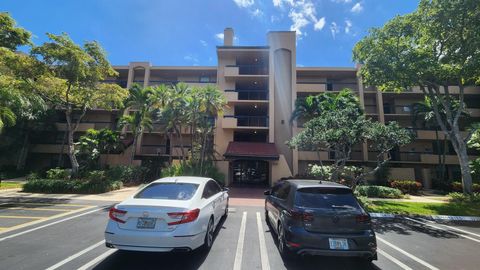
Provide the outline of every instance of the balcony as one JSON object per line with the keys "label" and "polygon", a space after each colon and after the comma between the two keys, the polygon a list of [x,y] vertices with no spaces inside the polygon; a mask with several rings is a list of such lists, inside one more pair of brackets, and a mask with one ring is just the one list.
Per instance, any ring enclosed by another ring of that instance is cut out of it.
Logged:
{"label": "balcony", "polygon": [[[60,143],[53,143],[51,144],[45,143],[41,144],[34,144],[31,149],[30,152],[35,153],[45,153],[56,154],[60,153],[62,148],[62,144]],[[67,145],[64,145],[64,151],[66,154],[68,147]]]}
{"label": "balcony", "polygon": [[209,84],[216,84],[216,80],[207,81],[193,80],[184,81],[174,80],[150,80],[149,83],[150,86],[163,85],[175,85],[181,82],[185,83],[192,87],[203,87]]}
{"label": "balcony", "polygon": [[268,116],[247,116],[229,115],[225,115],[224,117],[223,124],[223,128],[256,128],[267,129],[269,125],[268,124]]}
{"label": "balcony", "polygon": [[227,101],[231,102],[242,101],[268,101],[269,97],[268,96],[268,90],[225,90]]}
{"label": "balcony", "polygon": [[167,155],[167,150],[166,145],[162,145],[160,144],[156,145],[151,144],[153,145],[142,145],[140,150],[140,154],[142,155],[151,156],[156,156]]}
{"label": "balcony", "polygon": [[317,82],[297,82],[297,92],[317,93],[326,91],[326,85],[325,83]]}
{"label": "balcony", "polygon": [[366,114],[378,114],[377,106],[375,105],[364,105],[364,109]]}
{"label": "balcony", "polygon": [[412,112],[412,108],[411,105],[384,105],[384,114],[387,115],[392,115],[407,116],[411,116]]}
{"label": "balcony", "polygon": [[248,76],[268,76],[268,67],[265,65],[226,65],[224,69],[224,76],[227,77]]}

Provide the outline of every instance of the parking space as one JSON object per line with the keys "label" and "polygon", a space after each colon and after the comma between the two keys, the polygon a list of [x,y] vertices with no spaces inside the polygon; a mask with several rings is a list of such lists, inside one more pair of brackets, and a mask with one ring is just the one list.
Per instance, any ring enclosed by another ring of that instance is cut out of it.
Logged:
{"label": "parking space", "polygon": [[[107,208],[112,203],[97,204],[96,208],[91,210],[86,207],[95,207],[78,202],[71,204],[67,202],[44,202],[37,204],[25,202],[0,206],[2,215],[34,216],[43,219],[53,218],[57,214],[69,213],[64,217],[46,222],[52,226],[44,226],[45,222],[8,232],[0,232],[0,260],[5,269],[192,269],[231,269],[235,270],[250,269],[387,269],[478,269],[480,259],[477,252],[480,247],[480,223],[457,223],[451,222],[433,223],[419,219],[374,219],[374,225],[378,238],[378,260],[371,264],[367,264],[358,259],[329,257],[305,257],[295,260],[284,261],[279,254],[276,245],[276,238],[264,220],[263,207],[235,205],[231,207],[227,218],[221,222],[217,229],[216,239],[210,251],[197,250],[189,253],[156,253],[126,252],[105,248],[103,240],[103,232],[108,219]],[[16,226],[7,224],[8,218],[0,218],[1,227]],[[79,215],[74,213],[83,209]]]}
{"label": "parking space", "polygon": [[43,199],[29,200],[24,199],[22,200],[12,200],[4,202],[0,204],[0,232],[6,232],[18,229],[53,219],[68,215],[95,207],[92,205],[67,203],[63,200],[55,200],[51,199],[47,200]]}

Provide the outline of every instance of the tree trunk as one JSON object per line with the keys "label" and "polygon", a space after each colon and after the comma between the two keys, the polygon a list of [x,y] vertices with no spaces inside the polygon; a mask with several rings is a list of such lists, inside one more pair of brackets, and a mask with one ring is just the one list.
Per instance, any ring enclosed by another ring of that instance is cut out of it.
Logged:
{"label": "tree trunk", "polygon": [[25,167],[26,160],[28,155],[29,147],[29,139],[30,129],[27,128],[26,132],[24,136],[23,144],[22,145],[22,150],[21,148],[17,161],[16,171],[17,170],[19,171],[24,169]]}
{"label": "tree trunk", "polygon": [[65,132],[64,131],[64,136],[62,141],[61,148],[59,156],[59,159],[57,165],[59,167],[61,167],[63,163],[64,148],[66,139],[67,139],[67,134],[69,133]]}
{"label": "tree trunk", "polygon": [[[454,150],[456,150],[460,165],[462,177],[463,191],[466,194],[472,194],[472,178],[469,163],[466,144],[463,140],[463,139],[459,133],[455,133],[456,141],[458,141],[454,144],[454,148],[459,148]],[[457,147],[455,147],[455,144],[457,144]]]}
{"label": "tree trunk", "polygon": [[134,136],[133,141],[131,154],[130,159],[130,165],[132,165],[136,152],[136,148],[138,136],[138,134],[134,134]]}
{"label": "tree trunk", "polygon": [[72,125],[71,113],[71,108],[69,108],[65,111],[67,124],[68,142],[67,140],[68,148],[68,155],[71,163],[72,171],[72,176],[74,176],[78,175],[79,169],[79,164],[77,160],[75,155],[74,136],[74,129]]}

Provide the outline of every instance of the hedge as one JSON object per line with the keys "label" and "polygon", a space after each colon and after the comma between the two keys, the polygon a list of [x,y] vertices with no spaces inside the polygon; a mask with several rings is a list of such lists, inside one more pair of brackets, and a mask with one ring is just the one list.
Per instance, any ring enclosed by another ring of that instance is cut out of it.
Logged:
{"label": "hedge", "polygon": [[[463,192],[463,188],[462,183],[457,181],[458,182],[452,182],[451,186],[453,191],[456,192]],[[472,187],[472,191],[478,193],[480,193],[480,184],[476,183],[473,183]]]}
{"label": "hedge", "polygon": [[401,198],[403,197],[402,193],[399,189],[386,187],[382,186],[368,185],[364,185],[366,186],[360,186],[356,187],[355,192],[357,196],[373,197],[378,198]]}
{"label": "hedge", "polygon": [[122,181],[104,181],[92,180],[74,179],[70,180],[60,179],[35,179],[26,182],[23,187],[24,192],[56,193],[68,193],[87,194],[91,194],[102,193],[110,191],[119,189],[123,187]]}
{"label": "hedge", "polygon": [[403,192],[401,193],[408,194],[418,194],[422,187],[421,183],[411,180],[395,180],[390,182],[390,187],[398,189]]}

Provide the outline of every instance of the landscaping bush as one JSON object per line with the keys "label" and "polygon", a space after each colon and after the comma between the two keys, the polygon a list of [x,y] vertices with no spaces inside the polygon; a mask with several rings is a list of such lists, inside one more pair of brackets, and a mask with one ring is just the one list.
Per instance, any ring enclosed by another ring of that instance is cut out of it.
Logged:
{"label": "landscaping bush", "polygon": [[368,186],[364,185],[366,186],[358,186],[355,190],[355,195],[358,197],[363,196],[367,197],[384,198],[402,198],[403,196],[401,190],[395,188],[391,188],[382,186],[373,186],[375,185]]}
{"label": "landscaping bush", "polygon": [[120,166],[115,166],[106,171],[105,175],[107,179],[116,181],[120,181],[126,185],[134,185],[144,183],[146,182],[148,173],[149,172],[148,168],[139,166],[128,166],[118,165]]}
{"label": "landscaping bush", "polygon": [[357,200],[363,208],[368,211],[369,207],[371,204],[370,199],[369,201],[368,197],[364,196],[356,196]]}
{"label": "landscaping bush", "polygon": [[46,173],[47,179],[69,179],[71,175],[71,170],[69,169],[62,169],[57,167],[49,170]]}
{"label": "landscaping bush", "polygon": [[411,180],[395,180],[390,182],[390,187],[398,189],[403,192],[401,193],[408,194],[418,194],[422,187],[422,186],[419,182]]}
{"label": "landscaping bush", "polygon": [[24,192],[56,193],[72,193],[87,194],[102,193],[122,188],[122,181],[97,181],[77,179],[70,180],[60,179],[36,179],[27,182],[24,184],[23,189]]}
{"label": "landscaping bush", "polygon": [[26,177],[27,182],[28,181],[37,179],[41,178],[38,173],[32,172],[33,173],[29,173]]}
{"label": "landscaping bush", "polygon": [[[454,192],[463,192],[463,190],[462,183],[457,181],[456,182],[452,182],[451,187]],[[480,184],[476,183],[473,183],[472,188],[473,192],[475,192],[480,193]]]}
{"label": "landscaping bush", "polygon": [[448,194],[448,196],[452,199],[450,200],[454,202],[467,203],[480,203],[480,192],[474,192],[473,194],[469,195],[462,193],[457,192],[453,192]]}

